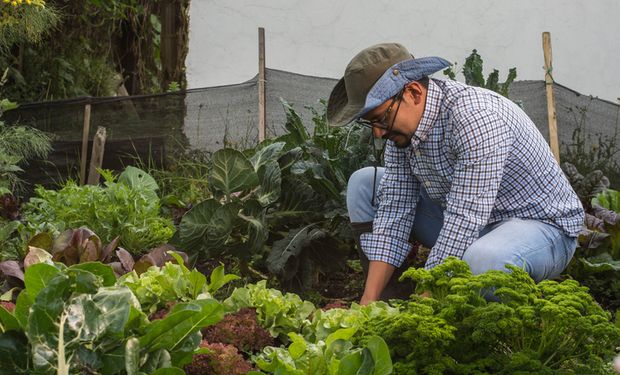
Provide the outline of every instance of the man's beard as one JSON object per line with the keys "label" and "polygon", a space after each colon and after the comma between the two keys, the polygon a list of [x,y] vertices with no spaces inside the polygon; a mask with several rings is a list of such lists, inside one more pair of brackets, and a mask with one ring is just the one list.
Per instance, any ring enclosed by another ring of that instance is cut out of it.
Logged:
{"label": "man's beard", "polygon": [[389,139],[390,140],[394,143],[397,148],[407,148],[411,144],[411,140],[413,136],[414,135],[409,135],[401,132],[392,130],[392,131],[384,136],[385,139]]}

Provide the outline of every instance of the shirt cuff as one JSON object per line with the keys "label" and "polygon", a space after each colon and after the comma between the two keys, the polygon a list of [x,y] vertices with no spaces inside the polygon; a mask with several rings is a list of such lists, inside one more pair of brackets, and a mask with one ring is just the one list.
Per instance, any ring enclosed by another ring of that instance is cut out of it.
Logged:
{"label": "shirt cuff", "polygon": [[411,245],[409,242],[379,234],[369,233],[365,233],[360,236],[361,247],[364,253],[370,261],[381,261],[389,264],[397,268],[403,264],[411,250]]}

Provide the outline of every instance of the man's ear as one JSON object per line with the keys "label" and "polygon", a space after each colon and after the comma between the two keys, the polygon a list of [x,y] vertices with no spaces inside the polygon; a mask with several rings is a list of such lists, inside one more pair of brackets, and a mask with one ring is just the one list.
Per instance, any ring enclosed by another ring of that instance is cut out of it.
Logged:
{"label": "man's ear", "polygon": [[424,97],[425,89],[423,85],[416,81],[412,81],[406,85],[405,93],[409,98],[407,99],[413,100],[413,104],[419,104],[424,101]]}

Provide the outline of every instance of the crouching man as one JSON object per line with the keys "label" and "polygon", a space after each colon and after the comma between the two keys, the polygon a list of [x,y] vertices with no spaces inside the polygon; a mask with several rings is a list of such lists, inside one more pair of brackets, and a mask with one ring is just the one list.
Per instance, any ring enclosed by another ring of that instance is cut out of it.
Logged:
{"label": "crouching man", "polygon": [[535,281],[556,277],[566,268],[577,246],[577,237],[585,218],[582,205],[553,156],[546,142],[531,120],[517,105],[499,94],[453,81],[427,78],[450,65],[439,57],[415,58],[400,44],[381,44],[367,48],[354,57],[346,68],[344,76],[333,89],[328,102],[327,117],[331,126],[342,126],[354,121],[371,128],[375,137],[387,139],[383,168],[365,168],[354,173],[350,178],[347,193],[347,204],[353,230],[361,250],[360,257],[367,274],[362,305],[379,299],[406,298],[407,292],[400,289],[397,279],[404,270],[403,264],[411,249],[412,238],[431,249],[425,268],[431,269],[450,255],[467,261],[475,275],[492,269],[505,270],[507,264],[523,267]]}

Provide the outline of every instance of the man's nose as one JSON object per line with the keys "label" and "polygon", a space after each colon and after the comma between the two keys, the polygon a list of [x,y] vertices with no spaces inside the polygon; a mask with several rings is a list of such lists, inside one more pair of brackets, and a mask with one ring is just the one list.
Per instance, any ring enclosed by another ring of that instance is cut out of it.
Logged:
{"label": "man's nose", "polygon": [[387,134],[387,130],[385,129],[380,128],[376,127],[373,127],[373,134],[375,138],[382,138]]}

